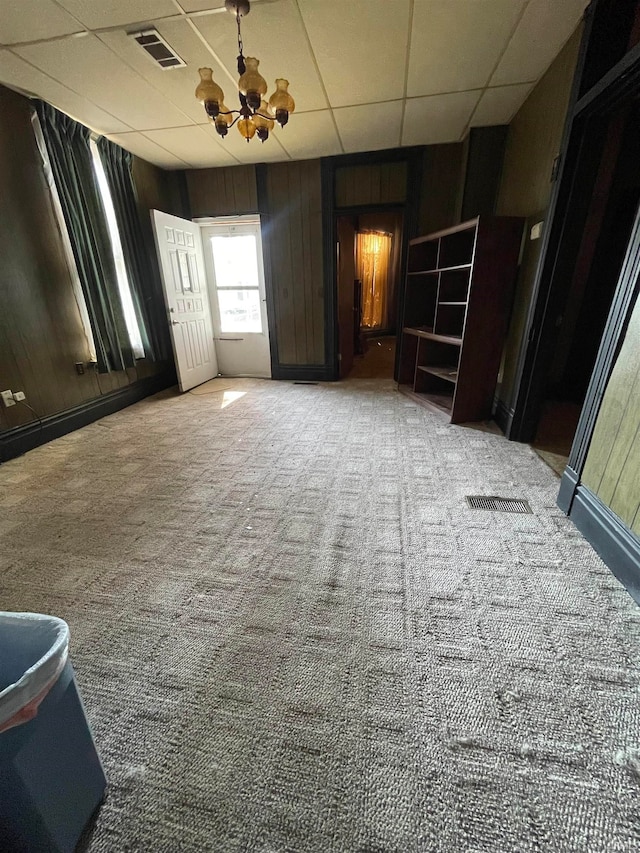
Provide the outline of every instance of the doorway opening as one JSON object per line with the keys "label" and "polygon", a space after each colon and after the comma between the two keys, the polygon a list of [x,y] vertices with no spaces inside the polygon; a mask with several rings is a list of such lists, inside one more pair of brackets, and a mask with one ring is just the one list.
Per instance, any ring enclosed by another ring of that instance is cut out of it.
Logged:
{"label": "doorway opening", "polygon": [[271,363],[260,220],[258,216],[225,217],[200,221],[216,351],[221,376],[243,376],[261,378],[271,378]]}
{"label": "doorway opening", "polygon": [[337,216],[337,269],[339,354],[340,378],[392,378],[394,371],[403,241],[404,212],[400,209],[369,210],[365,212]]}
{"label": "doorway opening", "polygon": [[[577,172],[589,180],[589,191],[576,201],[572,216],[576,217],[573,233],[568,236],[573,239],[574,262],[568,273],[564,306],[554,319],[557,332],[545,384],[532,446],[560,476],[567,464],[608,317],[620,276],[640,198],[640,161],[637,156],[637,141],[640,130],[640,107],[627,105],[611,114],[592,118],[586,125],[585,134],[591,141],[582,153]],[[577,180],[576,185],[584,188],[584,182]]]}
{"label": "doorway opening", "polygon": [[183,393],[218,376],[271,378],[271,358],[260,224],[259,216],[249,216],[188,221],[153,209],[151,213],[179,387]]}

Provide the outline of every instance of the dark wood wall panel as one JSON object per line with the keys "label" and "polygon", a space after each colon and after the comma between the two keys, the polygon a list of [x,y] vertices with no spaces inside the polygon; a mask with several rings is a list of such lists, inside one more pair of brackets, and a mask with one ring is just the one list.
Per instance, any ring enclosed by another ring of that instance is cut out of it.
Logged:
{"label": "dark wood wall panel", "polygon": [[[31,125],[31,107],[27,99],[0,86],[0,215],[5,224],[0,233],[0,383],[3,389],[24,390],[28,403],[42,416],[59,413],[167,368],[163,365],[139,363],[138,369],[96,376],[91,370],[80,376],[75,371],[75,362],[88,360],[89,352],[64,253],[61,239]],[[30,410],[17,404],[9,409],[0,408],[0,430],[12,429],[33,420]],[[159,171],[155,179],[160,180],[163,173]]]}
{"label": "dark wood wall panel", "polygon": [[466,162],[466,150],[463,143],[426,146],[423,157],[423,172],[420,203],[419,226],[419,234],[428,234],[451,226],[460,222],[462,198],[465,180]]}
{"label": "dark wood wall panel", "polygon": [[508,135],[508,125],[498,125],[494,126],[471,128],[468,138],[469,141],[465,184],[462,205],[461,220],[465,221],[480,215],[491,215],[495,213],[496,204],[502,171],[505,147]]}
{"label": "dark wood wall panel", "polygon": [[393,203],[404,203],[407,191],[407,164],[405,160],[396,162],[380,163],[337,167],[335,175],[335,191],[336,207],[342,208],[366,205]]}
{"label": "dark wood wall panel", "polygon": [[237,215],[258,212],[257,190],[255,168],[251,165],[230,167],[190,170],[185,173],[191,208],[191,216],[195,218],[209,216]]}
{"label": "dark wood wall panel", "polygon": [[267,168],[267,187],[270,213],[269,246],[271,265],[271,276],[276,314],[276,327],[279,363],[289,365],[321,365],[325,363],[324,340],[324,299],[322,225],[322,201],[320,161],[313,161],[271,164]]}

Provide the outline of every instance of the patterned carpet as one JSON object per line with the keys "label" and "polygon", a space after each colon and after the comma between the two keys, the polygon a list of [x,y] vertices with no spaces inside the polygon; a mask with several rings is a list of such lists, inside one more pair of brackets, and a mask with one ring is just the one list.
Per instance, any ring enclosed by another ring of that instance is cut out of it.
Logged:
{"label": "patterned carpet", "polygon": [[[71,623],[72,659],[111,785],[90,844],[91,853],[200,853],[358,853],[630,851],[640,849],[640,694],[640,611],[555,505],[558,480],[531,449],[482,431],[455,427],[395,391],[391,382],[362,381],[321,385],[227,380],[190,394],[163,393],[0,467],[1,608],[55,613]],[[533,515],[511,515],[467,509],[466,494],[498,494],[529,498]]]}

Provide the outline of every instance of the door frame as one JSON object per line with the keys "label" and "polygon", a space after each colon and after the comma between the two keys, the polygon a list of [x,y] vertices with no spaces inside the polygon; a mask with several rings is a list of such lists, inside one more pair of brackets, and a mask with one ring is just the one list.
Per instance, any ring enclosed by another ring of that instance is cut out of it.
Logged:
{"label": "door frame", "polygon": [[[268,241],[266,231],[268,227],[268,215],[258,212],[254,213],[234,214],[227,214],[218,216],[195,217],[191,220],[202,228],[212,226],[222,221],[226,221],[230,224],[234,223],[243,224],[257,221],[260,229],[260,248],[262,256],[259,260],[262,265],[266,301],[265,305],[267,322],[267,335],[269,346],[271,379],[279,378],[277,374],[278,359],[275,323],[275,305],[268,252]],[[207,285],[209,295],[210,309],[213,313],[211,301],[212,295],[208,280]]]}
{"label": "door frame", "polygon": [[[338,342],[338,288],[336,255],[337,231],[337,217],[390,210],[403,212],[402,252],[400,261],[402,281],[406,267],[409,240],[417,235],[420,207],[424,146],[342,155],[321,159],[321,170],[323,209],[323,252],[325,287],[325,351],[331,379],[339,379]],[[389,163],[406,161],[407,167],[405,201],[345,207],[336,207],[335,178],[336,170],[341,167]],[[397,316],[402,317],[403,287],[398,288]],[[393,377],[397,376],[399,348],[396,348],[396,358]]]}
{"label": "door frame", "polygon": [[[336,209],[334,214],[335,240],[338,241],[338,220],[342,217],[353,218],[372,213],[399,213],[403,215],[402,230],[402,242],[399,268],[399,275],[396,289],[395,302],[396,326],[401,316],[400,311],[400,305],[404,295],[403,285],[408,247],[408,239],[406,235],[406,204],[398,203],[362,205]],[[338,317],[338,271],[336,265],[336,329]],[[396,350],[396,361],[394,365],[394,378],[396,372],[398,354]],[[340,369],[340,359],[337,360],[338,372]],[[339,334],[335,345],[339,346]],[[396,338],[398,339],[398,331],[396,327]]]}
{"label": "door frame", "polygon": [[[585,10],[584,30],[571,92],[558,163],[558,172],[552,191],[529,311],[516,368],[515,395],[512,411],[499,422],[508,439],[529,443],[534,439],[541,412],[546,383],[558,336],[557,317],[563,312],[571,281],[565,270],[573,268],[576,258],[571,241],[573,220],[576,210],[585,203],[592,190],[590,185],[583,186],[580,177],[580,169],[589,157],[598,161],[603,141],[590,133],[590,121],[611,115],[640,90],[640,44],[633,48],[607,73],[585,93],[581,90],[583,79],[587,77],[590,44],[598,9],[597,0]],[[608,378],[605,364],[597,358],[584,408],[594,405],[589,395]],[[574,447],[588,445],[595,420],[581,419],[574,440]],[[607,325],[600,347],[610,347],[613,330]],[[578,462],[573,452],[570,461]]]}
{"label": "door frame", "polygon": [[[567,283],[562,281],[562,266],[570,262],[567,244],[571,239],[572,217],[578,204],[584,204],[585,191],[581,192],[579,171],[580,155],[593,154],[596,144],[589,134],[589,119],[602,118],[615,112],[640,93],[640,42],[631,48],[603,75],[599,69],[607,55],[602,44],[616,44],[609,29],[612,22],[610,0],[593,0],[585,13],[585,28],[564,131],[558,180],[554,186],[526,331],[523,339],[518,367],[514,413],[506,431],[507,438],[528,441],[536,428],[555,338],[555,319],[567,293]],[[622,344],[635,302],[640,296],[640,207],[632,231],[571,450],[568,465],[562,477],[557,502],[635,599],[640,603],[640,541],[602,501],[580,481],[604,394]],[[634,0],[635,24],[640,24],[640,2]],[[582,81],[596,78],[600,77],[585,91],[581,91]]]}

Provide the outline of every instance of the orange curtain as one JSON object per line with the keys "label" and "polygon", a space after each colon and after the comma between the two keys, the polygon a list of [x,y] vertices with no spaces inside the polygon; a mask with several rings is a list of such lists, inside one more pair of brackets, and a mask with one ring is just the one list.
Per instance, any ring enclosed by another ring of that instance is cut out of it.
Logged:
{"label": "orange curtain", "polygon": [[362,283],[362,326],[369,328],[381,328],[387,324],[387,303],[391,249],[391,235],[373,232],[358,232],[356,243],[356,274]]}

